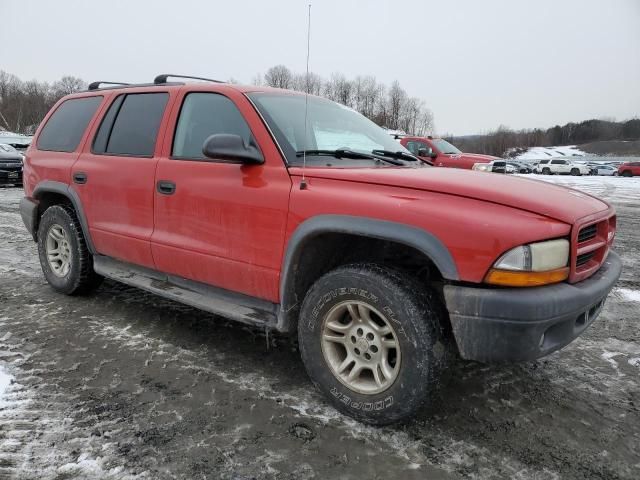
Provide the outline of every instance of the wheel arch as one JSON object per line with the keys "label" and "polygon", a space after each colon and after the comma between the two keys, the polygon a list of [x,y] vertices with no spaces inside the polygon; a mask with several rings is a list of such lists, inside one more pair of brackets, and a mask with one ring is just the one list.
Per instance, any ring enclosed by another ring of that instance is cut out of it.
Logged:
{"label": "wheel arch", "polygon": [[[436,269],[442,279],[454,281],[459,280],[457,268],[452,256],[441,240],[426,230],[400,223],[363,217],[343,215],[320,215],[307,220],[298,226],[288,241],[282,264],[280,284],[280,311],[278,317],[277,330],[288,332],[296,330],[298,312],[302,302],[300,284],[302,278],[300,265],[305,251],[309,255],[316,253],[312,247],[328,236],[366,240],[374,239],[378,242],[383,242],[401,246],[418,253]],[[307,283],[312,283],[316,278],[307,279]],[[331,259],[326,259],[327,264],[331,264]]]}
{"label": "wheel arch", "polygon": [[82,207],[81,201],[77,193],[65,183],[47,180],[39,183],[33,190],[32,197],[38,201],[38,211],[36,220],[34,226],[34,240],[37,240],[37,231],[40,219],[45,210],[50,206],[62,203],[69,203],[74,209],[78,218],[88,249],[91,254],[96,254],[95,249],[90,234],[87,220]]}

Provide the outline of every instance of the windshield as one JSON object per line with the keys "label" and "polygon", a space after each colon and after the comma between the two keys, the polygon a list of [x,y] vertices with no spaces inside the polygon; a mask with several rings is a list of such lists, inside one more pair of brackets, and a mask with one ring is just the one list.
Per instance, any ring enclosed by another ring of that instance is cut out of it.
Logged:
{"label": "windshield", "polygon": [[[413,155],[396,141],[381,128],[364,116],[349,108],[329,100],[311,96],[307,97],[308,104],[306,142],[304,121],[305,115],[305,95],[299,95],[272,93],[250,93],[249,96],[272,130],[290,165],[300,165],[304,159],[295,152],[310,151],[325,151],[346,150],[370,154],[375,150],[383,150]],[[335,160],[331,163],[340,165],[346,159]],[[314,156],[312,152],[306,156]]]}
{"label": "windshield", "polygon": [[463,153],[459,149],[451,144],[445,140],[441,139],[433,139],[432,142],[439,151],[444,154],[458,154]]}

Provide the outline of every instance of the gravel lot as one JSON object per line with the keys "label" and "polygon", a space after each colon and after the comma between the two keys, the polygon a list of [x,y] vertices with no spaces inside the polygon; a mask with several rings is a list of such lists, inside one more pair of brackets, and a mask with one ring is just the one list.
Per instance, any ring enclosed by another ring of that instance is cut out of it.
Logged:
{"label": "gravel lot", "polygon": [[310,386],[294,346],[284,338],[266,338],[262,332],[244,327],[109,281],[90,297],[70,298],[54,293],[42,278],[34,245],[23,226],[17,209],[22,190],[0,187],[0,478],[72,478],[297,479],[313,478],[402,479],[496,478],[543,479],[569,478],[640,479],[640,281],[637,264],[640,252],[640,178],[538,177],[577,188],[610,200],[618,210],[617,250],[626,264],[622,277],[598,321],[581,338],[563,350],[534,363],[498,367],[459,362],[436,404],[402,427],[374,428],[361,425],[329,408]]}

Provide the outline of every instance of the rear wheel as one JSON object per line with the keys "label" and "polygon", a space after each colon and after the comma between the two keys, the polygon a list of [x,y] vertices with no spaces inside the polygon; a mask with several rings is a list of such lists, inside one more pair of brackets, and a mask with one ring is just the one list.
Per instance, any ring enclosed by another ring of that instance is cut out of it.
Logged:
{"label": "rear wheel", "polygon": [[624,177],[632,177],[633,175],[631,171],[627,170],[626,170],[621,173],[621,175]]}
{"label": "rear wheel", "polygon": [[441,325],[441,310],[435,296],[429,293],[425,286],[394,270],[375,265],[349,265],[335,270],[320,278],[307,293],[301,311],[298,333],[301,356],[310,378],[338,410],[366,423],[386,424],[400,420],[414,413],[436,389],[440,373],[448,361],[449,351]]}
{"label": "rear wheel", "polygon": [[71,206],[65,205],[55,205],[47,209],[41,217],[38,232],[38,249],[40,262],[45,278],[54,289],[69,295],[87,293],[97,287],[103,279],[93,271],[93,259],[87,248],[83,233],[75,212]]}

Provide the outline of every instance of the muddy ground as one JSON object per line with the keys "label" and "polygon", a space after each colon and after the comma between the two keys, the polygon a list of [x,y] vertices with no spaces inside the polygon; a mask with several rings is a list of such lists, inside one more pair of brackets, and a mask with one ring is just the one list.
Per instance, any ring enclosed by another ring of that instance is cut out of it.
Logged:
{"label": "muddy ground", "polygon": [[624,274],[599,319],[580,339],[561,351],[537,362],[506,367],[459,362],[436,402],[403,427],[369,428],[335,412],[311,387],[294,346],[282,337],[266,339],[262,333],[109,281],[92,296],[74,299],[54,293],[43,280],[33,243],[23,227],[18,212],[21,189],[0,187],[0,479],[152,478],[217,479],[395,479],[508,478],[531,479],[640,478],[640,282],[637,262],[640,252],[640,179],[551,177],[544,180],[569,184],[611,200],[619,210],[617,248],[625,262]]}

